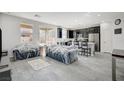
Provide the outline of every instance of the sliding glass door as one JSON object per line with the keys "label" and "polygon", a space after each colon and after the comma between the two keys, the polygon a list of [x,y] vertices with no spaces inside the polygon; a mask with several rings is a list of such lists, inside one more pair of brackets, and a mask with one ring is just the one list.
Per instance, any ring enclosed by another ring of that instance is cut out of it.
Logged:
{"label": "sliding glass door", "polygon": [[51,28],[40,28],[40,37],[39,35],[40,38],[39,39],[40,43],[44,43],[48,45],[50,45],[54,43],[55,43],[55,31]]}
{"label": "sliding glass door", "polygon": [[39,40],[40,43],[46,43],[46,31],[41,29],[40,28],[40,32],[38,33],[40,33]]}

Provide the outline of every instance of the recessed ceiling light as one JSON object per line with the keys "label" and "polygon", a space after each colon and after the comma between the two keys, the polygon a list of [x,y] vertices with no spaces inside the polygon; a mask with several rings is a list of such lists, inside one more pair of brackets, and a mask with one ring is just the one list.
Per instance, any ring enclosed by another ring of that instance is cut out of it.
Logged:
{"label": "recessed ceiling light", "polygon": [[40,18],[41,16],[37,14],[35,14],[34,17]]}

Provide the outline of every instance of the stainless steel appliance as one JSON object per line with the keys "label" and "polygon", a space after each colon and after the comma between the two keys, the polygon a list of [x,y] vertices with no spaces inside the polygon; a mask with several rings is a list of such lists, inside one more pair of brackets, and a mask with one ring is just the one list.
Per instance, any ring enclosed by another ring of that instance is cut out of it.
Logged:
{"label": "stainless steel appliance", "polygon": [[90,33],[88,37],[88,41],[90,42],[94,42],[95,44],[95,51],[99,51],[99,46],[100,48],[99,44],[100,46],[99,41],[99,33]]}

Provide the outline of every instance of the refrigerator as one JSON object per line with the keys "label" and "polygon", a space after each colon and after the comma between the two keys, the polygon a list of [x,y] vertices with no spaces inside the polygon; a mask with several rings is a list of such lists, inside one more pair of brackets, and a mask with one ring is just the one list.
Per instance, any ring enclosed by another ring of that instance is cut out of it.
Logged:
{"label": "refrigerator", "polygon": [[100,50],[100,46],[99,33],[90,33],[88,36],[88,41],[91,42],[95,43],[95,51],[99,52]]}

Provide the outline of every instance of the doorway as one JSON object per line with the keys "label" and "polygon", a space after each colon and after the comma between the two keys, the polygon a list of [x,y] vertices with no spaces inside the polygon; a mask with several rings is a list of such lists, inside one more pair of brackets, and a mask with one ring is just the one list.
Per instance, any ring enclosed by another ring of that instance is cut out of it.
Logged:
{"label": "doorway", "polygon": [[109,23],[104,23],[102,24],[101,25],[101,46],[102,52],[104,52],[111,53],[112,51],[112,28]]}

